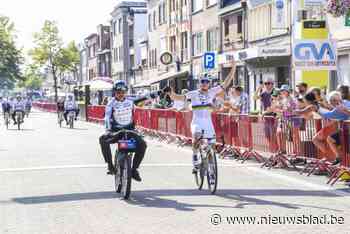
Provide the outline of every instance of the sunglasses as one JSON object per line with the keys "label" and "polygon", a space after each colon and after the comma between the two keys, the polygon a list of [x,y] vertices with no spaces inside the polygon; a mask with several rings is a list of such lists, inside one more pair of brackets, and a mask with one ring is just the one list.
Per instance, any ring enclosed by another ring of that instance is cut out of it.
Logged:
{"label": "sunglasses", "polygon": [[200,83],[203,84],[209,84],[211,82],[207,80],[201,80]]}
{"label": "sunglasses", "polygon": [[272,85],[274,83],[270,82],[266,82],[263,84],[268,85]]}

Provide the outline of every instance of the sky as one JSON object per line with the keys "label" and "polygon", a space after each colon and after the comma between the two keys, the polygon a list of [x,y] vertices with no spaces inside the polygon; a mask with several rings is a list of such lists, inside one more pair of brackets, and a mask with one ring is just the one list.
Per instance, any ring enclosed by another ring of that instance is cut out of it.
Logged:
{"label": "sky", "polygon": [[26,51],[33,46],[33,33],[40,31],[46,19],[57,21],[61,36],[65,43],[74,40],[78,43],[83,41],[86,36],[97,31],[97,25],[101,23],[103,24],[107,24],[111,18],[110,14],[119,1],[117,0],[0,0],[0,15],[8,16],[14,22],[17,33],[17,43],[19,47],[23,47],[26,53]]}

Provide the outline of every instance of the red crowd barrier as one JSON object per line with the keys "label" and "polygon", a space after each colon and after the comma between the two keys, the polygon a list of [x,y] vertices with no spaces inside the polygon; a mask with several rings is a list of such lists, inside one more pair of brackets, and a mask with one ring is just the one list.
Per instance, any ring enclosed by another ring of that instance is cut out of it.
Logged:
{"label": "red crowd barrier", "polygon": [[87,109],[87,121],[92,122],[101,123],[101,125],[104,121],[105,110],[105,106],[99,105],[100,106],[95,106],[89,105]]}
{"label": "red crowd barrier", "polygon": [[[349,122],[332,122],[314,119],[307,120],[299,117],[277,118],[269,116],[260,116],[234,115],[222,113],[213,113],[212,116],[218,144],[225,142],[235,154],[239,155],[244,161],[250,158],[254,158],[258,161],[264,161],[271,166],[279,163],[286,167],[289,162],[295,167],[291,160],[299,158],[309,161],[304,169],[310,169],[308,176],[316,170],[325,171],[331,176],[329,181],[332,185],[342,176],[347,173],[350,176]],[[135,108],[134,117],[137,127],[150,132],[177,137],[185,141],[190,142],[191,138],[191,128],[192,112],[180,112],[173,110],[153,109]],[[335,168],[329,162],[335,158],[329,147],[324,151],[320,151],[315,144],[314,137],[320,134],[324,134],[323,141],[327,140],[326,135],[335,132],[339,132],[341,143],[340,145],[342,162],[340,167]],[[88,106],[87,113],[87,119],[94,122],[103,123],[105,108],[104,106]],[[38,102],[32,105],[43,110],[52,112],[56,111],[56,105],[47,103]],[[270,154],[269,160],[264,160],[261,154]]]}
{"label": "red crowd barrier", "polygon": [[57,105],[55,103],[39,102],[33,102],[32,106],[43,111],[52,112],[57,112]]}

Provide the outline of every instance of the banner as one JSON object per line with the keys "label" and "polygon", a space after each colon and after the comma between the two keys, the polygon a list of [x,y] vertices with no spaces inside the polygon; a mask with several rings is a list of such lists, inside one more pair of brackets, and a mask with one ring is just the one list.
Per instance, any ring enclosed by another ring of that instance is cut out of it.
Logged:
{"label": "banner", "polygon": [[337,54],[335,42],[330,40],[295,40],[293,46],[293,62],[295,69],[304,70],[336,70],[337,60]]}

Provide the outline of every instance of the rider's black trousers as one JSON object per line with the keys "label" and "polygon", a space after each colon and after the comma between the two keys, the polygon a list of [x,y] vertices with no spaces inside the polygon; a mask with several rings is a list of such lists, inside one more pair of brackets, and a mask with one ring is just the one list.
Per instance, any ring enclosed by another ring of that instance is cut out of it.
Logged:
{"label": "rider's black trousers", "polygon": [[16,122],[15,115],[16,117],[16,112],[22,112],[23,116],[24,119],[25,112],[22,110],[16,110],[14,111],[13,111],[12,115],[12,119],[15,123]]}
{"label": "rider's black trousers", "polygon": [[[105,162],[111,165],[112,163],[112,155],[110,146],[111,144],[115,144],[122,138],[124,134],[120,134],[116,133],[107,133],[103,135],[99,138],[101,149]],[[144,157],[146,150],[147,146],[146,143],[141,136],[133,132],[128,132],[128,138],[134,138],[136,142],[136,150],[133,161],[132,169],[138,169]]]}
{"label": "rider's black trousers", "polygon": [[[67,118],[67,114],[68,116],[69,111],[64,111],[64,114],[63,115],[66,122],[68,121]],[[80,109],[76,109],[74,110],[76,113],[76,117],[80,116],[79,115]]]}

